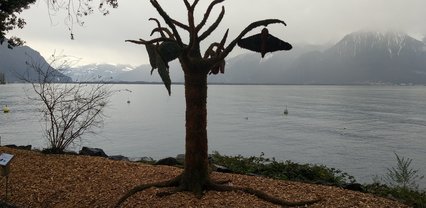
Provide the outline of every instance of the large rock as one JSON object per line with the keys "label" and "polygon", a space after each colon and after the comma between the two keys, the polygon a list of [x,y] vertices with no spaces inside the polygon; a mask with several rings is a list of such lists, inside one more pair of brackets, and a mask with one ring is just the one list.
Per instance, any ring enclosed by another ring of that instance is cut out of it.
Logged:
{"label": "large rock", "polygon": [[232,170],[224,166],[219,165],[215,164],[212,164],[213,170],[217,172],[228,173],[234,173]]}
{"label": "large rock", "polygon": [[176,157],[176,159],[179,163],[184,164],[185,158],[185,154],[178,154]]}
{"label": "large rock", "polygon": [[130,156],[129,161],[136,162],[140,162],[145,163],[154,164],[156,161],[151,157],[143,156],[145,157],[131,157]]}
{"label": "large rock", "polygon": [[363,192],[364,192],[364,188],[363,188],[362,184],[356,183],[348,183],[350,184],[345,184],[341,187],[348,190],[356,191]]}
{"label": "large rock", "polygon": [[83,147],[79,152],[80,155],[99,156],[102,157],[108,157],[102,149],[98,148]]}
{"label": "large rock", "polygon": [[31,150],[32,148],[32,146],[30,145],[24,145],[18,146],[14,144],[7,144],[9,145],[4,145],[5,147],[17,149],[27,150]]}
{"label": "large rock", "polygon": [[166,158],[159,160],[154,164],[157,165],[163,165],[172,166],[181,165],[183,164],[179,163],[179,161],[172,157],[167,157],[169,158]]}
{"label": "large rock", "polygon": [[107,157],[112,160],[121,161],[129,161],[129,158],[122,155],[115,155]]}

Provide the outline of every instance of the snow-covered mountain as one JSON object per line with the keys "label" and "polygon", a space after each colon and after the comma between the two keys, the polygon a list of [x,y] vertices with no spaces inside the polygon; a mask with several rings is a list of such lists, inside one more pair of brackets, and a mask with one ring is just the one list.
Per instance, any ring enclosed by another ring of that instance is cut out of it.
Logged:
{"label": "snow-covered mountain", "polygon": [[77,82],[82,81],[117,81],[116,77],[123,73],[134,70],[136,68],[129,65],[123,65],[103,64],[90,64],[61,70],[64,74],[72,78],[72,80]]}
{"label": "snow-covered mountain", "polygon": [[[226,65],[225,74],[209,76],[209,83],[237,83],[278,84],[400,84],[405,83],[426,84],[426,43],[418,40],[402,32],[376,32],[362,31],[349,34],[332,46],[319,46],[293,43],[292,51],[276,52],[268,55],[262,60],[259,54],[251,52],[228,59]],[[147,65],[138,66],[133,68],[126,65],[86,65],[68,74],[75,78],[90,74],[89,78],[98,77],[109,78],[113,81],[129,81],[162,82],[156,71],[151,77],[150,72],[151,67]],[[175,61],[170,64],[170,71],[172,82],[183,82],[183,75],[179,62]]]}
{"label": "snow-covered mountain", "polygon": [[[102,81],[117,82],[162,82],[160,77],[155,70],[151,76],[151,66],[147,65],[143,65],[135,67],[128,65],[99,64],[90,64],[88,65],[84,65],[64,70],[63,69],[63,73],[71,77],[73,81],[80,82]],[[183,74],[179,64],[177,61],[175,61],[170,63],[170,75],[173,82],[183,82]]]}
{"label": "snow-covered mountain", "polygon": [[342,56],[362,56],[368,53],[368,55],[381,54],[389,56],[390,58],[400,56],[413,55],[424,52],[424,43],[409,36],[405,33],[399,32],[371,32],[361,31],[350,34],[346,36],[337,44],[328,51],[333,52],[337,55]]}
{"label": "snow-covered mountain", "polygon": [[425,43],[400,32],[388,32],[382,33],[361,31],[363,32],[355,32],[347,35],[340,41],[325,51],[314,51],[303,54],[292,63],[287,68],[282,75],[282,82],[294,84],[410,84],[426,84],[426,58]]}

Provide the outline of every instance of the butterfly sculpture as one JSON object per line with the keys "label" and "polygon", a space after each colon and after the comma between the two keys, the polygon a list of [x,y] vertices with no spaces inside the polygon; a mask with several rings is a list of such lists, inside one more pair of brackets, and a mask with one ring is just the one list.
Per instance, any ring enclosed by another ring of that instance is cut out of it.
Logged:
{"label": "butterfly sculpture", "polygon": [[242,39],[238,41],[238,46],[253,51],[261,53],[262,58],[264,57],[266,53],[271,52],[273,52],[283,50],[290,50],[292,49],[292,45],[274,36],[269,34],[269,32],[267,28],[263,28],[260,34],[258,34]]}

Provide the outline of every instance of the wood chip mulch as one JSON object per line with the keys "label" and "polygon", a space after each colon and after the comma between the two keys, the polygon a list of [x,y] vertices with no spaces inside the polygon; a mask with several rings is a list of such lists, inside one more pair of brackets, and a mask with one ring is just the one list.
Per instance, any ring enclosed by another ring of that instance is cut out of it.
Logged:
{"label": "wood chip mulch", "polygon": [[[64,155],[46,155],[32,151],[18,150],[4,147],[0,147],[0,153],[9,153],[15,156],[11,163],[11,171],[9,177],[9,188],[8,202],[18,207],[55,207],[86,208],[98,207],[103,208],[112,207],[120,197],[133,187],[140,184],[168,180],[180,174],[182,170],[178,168],[163,166],[156,166],[124,161],[115,161],[104,158],[96,157]],[[363,193],[350,191],[335,187],[308,184],[288,181],[276,180],[260,177],[231,174],[213,173],[212,178],[218,180],[231,180],[233,186],[245,186],[264,191],[272,195],[291,201],[311,200],[319,197],[324,199],[320,202],[308,207],[387,207],[391,208],[402,207],[408,207],[395,201]],[[152,188],[136,194],[127,200],[123,207],[241,207],[279,207],[273,204],[263,201],[254,196],[240,192],[221,192],[209,191],[200,199],[196,198],[193,194],[184,192],[164,197],[155,196],[157,192],[166,191],[163,189]],[[0,199],[5,201],[5,178],[2,178],[0,185]]]}

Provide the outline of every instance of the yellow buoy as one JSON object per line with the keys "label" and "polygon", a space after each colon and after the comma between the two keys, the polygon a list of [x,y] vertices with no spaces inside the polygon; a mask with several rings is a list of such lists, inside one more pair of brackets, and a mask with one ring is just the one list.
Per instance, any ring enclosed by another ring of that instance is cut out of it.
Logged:
{"label": "yellow buoy", "polygon": [[10,110],[6,104],[3,108],[3,112],[5,113],[9,113],[10,111]]}

